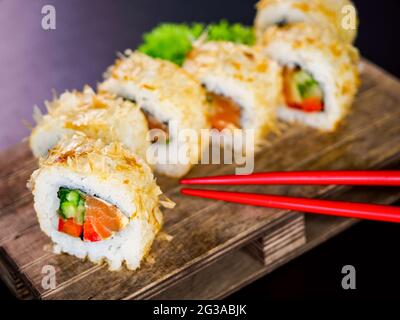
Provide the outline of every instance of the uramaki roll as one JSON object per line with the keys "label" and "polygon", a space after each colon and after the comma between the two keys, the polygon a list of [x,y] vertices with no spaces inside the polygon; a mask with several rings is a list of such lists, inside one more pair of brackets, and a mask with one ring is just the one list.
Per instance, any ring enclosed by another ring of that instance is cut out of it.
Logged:
{"label": "uramaki roll", "polygon": [[48,113],[45,116],[38,113],[34,116],[37,123],[30,136],[30,145],[34,155],[37,157],[43,157],[47,155],[48,150],[52,148],[64,135],[79,132],[83,133],[89,137],[96,139],[100,138],[106,143],[117,141],[123,144],[133,152],[143,158],[146,156],[146,151],[150,143],[146,136],[148,132],[148,128],[146,120],[138,106],[131,102],[126,101],[111,94],[96,94],[89,86],[85,86],[82,92],[76,91],[62,93],[60,97],[46,103]]}
{"label": "uramaki roll", "polygon": [[157,185],[149,166],[118,143],[106,145],[100,140],[91,140],[81,134],[62,139],[49,153],[48,157],[40,159],[40,167],[32,174],[29,184],[34,196],[34,205],[41,228],[51,239],[56,253],[65,252],[82,259],[86,257],[94,263],[107,262],[112,270],[118,270],[124,261],[128,269],[136,269],[149,251],[154,238],[162,225],[163,218],[159,207],[161,191]]}
{"label": "uramaki roll", "polygon": [[359,53],[352,45],[344,43],[328,30],[322,29],[317,25],[302,23],[282,27],[272,27],[266,31],[262,40],[263,51],[266,55],[280,63],[283,68],[284,88],[282,92],[285,104],[278,109],[278,117],[289,122],[299,122],[317,128],[330,131],[335,129],[339,122],[349,111],[360,83],[359,76]]}
{"label": "uramaki roll", "polygon": [[[347,43],[353,43],[357,33],[357,14],[356,9],[352,2],[348,0],[261,0],[257,5],[257,12],[254,24],[255,26],[257,39],[261,39],[264,32],[268,27],[275,25],[282,26],[293,23],[304,22],[309,22],[317,24],[321,28],[326,28],[338,35],[341,40]],[[349,19],[354,21],[354,26],[349,25],[345,20],[346,16],[349,12],[348,8],[354,12],[354,19]]]}
{"label": "uramaki roll", "polygon": [[281,68],[277,63],[267,58],[256,48],[230,42],[215,41],[195,44],[194,48],[189,54],[184,64],[184,68],[198,79],[205,86],[210,104],[210,123],[213,128],[221,131],[225,129],[253,129],[255,135],[254,140],[256,145],[275,127],[276,109],[280,101],[282,87]]}
{"label": "uramaki roll", "polygon": [[[148,122],[149,128],[161,130],[167,135],[166,141],[154,141],[153,147],[165,151],[155,162],[155,167],[158,172],[173,177],[180,177],[186,174],[193,164],[197,162],[202,151],[207,146],[208,140],[202,143],[200,130],[210,128],[207,119],[207,112],[205,92],[198,81],[184,70],[171,62],[150,57],[140,52],[127,50],[124,56],[120,57],[113,66],[109,68],[105,75],[105,81],[99,85],[99,90],[110,92],[134,101],[141,107],[145,114]],[[188,150],[188,161],[180,159],[167,159],[163,156],[172,150],[183,146]],[[199,139],[178,138],[179,133],[189,129],[197,135]],[[172,122],[179,127],[179,132],[171,129]],[[162,143],[165,143],[164,149]]]}

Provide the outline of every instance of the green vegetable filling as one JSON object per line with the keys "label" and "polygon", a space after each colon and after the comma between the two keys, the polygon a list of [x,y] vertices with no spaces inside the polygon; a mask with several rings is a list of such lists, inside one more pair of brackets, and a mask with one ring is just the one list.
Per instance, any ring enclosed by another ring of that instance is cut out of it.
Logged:
{"label": "green vegetable filling", "polygon": [[150,56],[170,61],[178,65],[182,65],[187,55],[192,49],[192,42],[199,38],[202,34],[206,34],[206,40],[211,41],[228,41],[250,45],[254,44],[255,38],[253,28],[242,25],[238,23],[231,24],[224,20],[217,23],[211,24],[207,26],[201,23],[186,24],[184,23],[179,24],[175,23],[164,23],[159,25],[143,36],[143,43],[139,46],[138,50]]}
{"label": "green vegetable filling", "polygon": [[315,97],[322,98],[322,92],[318,83],[312,76],[312,75],[307,72],[303,70],[300,70],[295,73],[294,78],[298,91],[303,99],[306,99],[311,97]]}
{"label": "green vegetable filling", "polygon": [[60,200],[60,204],[58,212],[61,217],[65,219],[73,218],[75,222],[79,224],[83,224],[84,220],[85,212],[85,200],[81,191],[79,190],[75,190],[61,187],[57,194]]}

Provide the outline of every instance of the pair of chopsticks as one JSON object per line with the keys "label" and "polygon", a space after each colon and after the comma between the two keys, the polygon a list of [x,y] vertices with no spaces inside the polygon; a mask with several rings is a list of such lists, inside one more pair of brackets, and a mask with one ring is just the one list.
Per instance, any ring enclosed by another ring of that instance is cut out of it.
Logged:
{"label": "pair of chopsticks", "polygon": [[[400,207],[391,206],[351,202],[334,201],[262,194],[206,190],[183,188],[180,193],[187,195],[231,202],[250,205],[328,215],[353,218],[392,222],[400,223]],[[327,185],[378,186],[400,186],[400,171],[306,171],[302,172],[277,172],[257,173],[249,175],[234,175],[207,177],[187,179],[182,179],[180,184],[201,185],[205,184],[214,185],[275,185],[279,184],[286,185]]]}

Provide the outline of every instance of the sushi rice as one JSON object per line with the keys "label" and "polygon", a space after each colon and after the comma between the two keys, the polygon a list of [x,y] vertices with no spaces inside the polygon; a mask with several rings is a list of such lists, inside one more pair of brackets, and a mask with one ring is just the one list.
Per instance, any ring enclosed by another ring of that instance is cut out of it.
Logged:
{"label": "sushi rice", "polygon": [[[187,71],[195,76],[205,87],[208,93],[228,98],[240,109],[240,120],[238,124],[241,129],[254,129],[254,139],[256,146],[270,132],[276,128],[276,110],[280,102],[282,86],[281,69],[277,63],[264,56],[258,49],[244,45],[221,41],[196,43],[193,50],[189,54],[183,66]],[[226,128],[229,129],[229,122]]]}
{"label": "sushi rice", "polygon": [[[200,139],[180,139],[171,130],[168,145],[163,146],[159,143],[153,144],[150,148],[157,148],[161,151],[157,160],[147,156],[149,162],[154,162],[156,171],[162,174],[173,177],[181,177],[189,171],[193,164],[197,162],[203,149],[208,145],[208,141],[201,141],[200,130],[209,128],[207,117],[207,112],[205,92],[198,81],[186,71],[171,62],[151,57],[137,51],[133,52],[128,49],[105,74],[105,81],[99,85],[99,92],[109,92],[136,102],[140,108],[162,125],[169,128],[173,122],[180,131],[187,129],[193,130]],[[183,143],[189,152],[188,161],[170,161],[167,157],[169,150],[178,149]]]}
{"label": "sushi rice", "polygon": [[312,76],[321,88],[324,102],[324,110],[320,112],[306,112],[289,107],[285,102],[278,110],[278,117],[288,122],[299,122],[318,129],[329,131],[333,131],[349,111],[360,84],[359,75],[359,57],[358,50],[351,45],[343,43],[333,34],[326,29],[322,29],[317,25],[306,23],[300,23],[282,27],[271,27],[266,31],[260,44],[264,53],[269,57],[279,62],[282,67],[300,68]]}
{"label": "sushi rice", "polygon": [[[51,238],[56,253],[65,252],[82,259],[86,257],[91,261],[95,263],[107,262],[111,270],[118,270],[124,262],[128,269],[134,270],[139,267],[142,260],[148,253],[155,236],[161,228],[163,220],[159,199],[162,193],[155,180],[149,166],[118,143],[105,144],[100,140],[89,139],[81,133],[62,139],[49,153],[48,157],[40,160],[40,167],[32,174],[29,184],[34,196],[34,205],[42,231]],[[125,227],[108,239],[94,242],[87,242],[78,237],[73,237],[68,234],[58,231],[57,224],[59,219],[58,210],[60,203],[57,193],[60,187],[65,187],[79,190],[90,196],[95,196],[117,207],[129,221]]]}
{"label": "sushi rice", "polygon": [[[335,33],[344,43],[353,43],[357,34],[357,28],[358,22],[356,9],[352,2],[348,0],[261,0],[257,5],[257,12],[254,23],[257,39],[261,41],[265,30],[272,26],[290,24],[301,22],[312,23],[317,25],[323,29],[327,29],[331,32]],[[354,21],[354,27],[343,26],[343,20],[350,5],[355,14]]]}
{"label": "sushi rice", "polygon": [[83,133],[89,137],[95,139],[101,139],[106,143],[110,143],[116,141],[122,143],[134,153],[145,159],[146,151],[150,143],[146,138],[148,131],[147,123],[143,114],[136,104],[129,102],[108,93],[96,94],[89,86],[85,86],[82,92],[79,91],[65,92],[50,102],[46,102],[47,114],[43,115],[37,112],[35,116],[36,124],[30,136],[30,146],[35,157],[45,157],[50,149],[55,146],[60,139],[66,135],[78,132]]}

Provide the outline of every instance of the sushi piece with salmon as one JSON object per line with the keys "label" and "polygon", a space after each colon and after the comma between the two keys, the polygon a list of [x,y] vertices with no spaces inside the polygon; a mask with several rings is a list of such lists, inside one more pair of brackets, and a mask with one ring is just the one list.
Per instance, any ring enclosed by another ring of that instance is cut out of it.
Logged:
{"label": "sushi piece with salmon", "polygon": [[272,26],[283,27],[290,24],[302,22],[317,24],[320,28],[327,29],[334,33],[345,43],[353,43],[357,34],[358,20],[356,8],[352,2],[348,0],[261,0],[257,5],[257,11],[254,23],[257,39],[261,41],[264,31]]}
{"label": "sushi piece with salmon", "polygon": [[339,123],[348,113],[360,84],[359,73],[359,57],[358,50],[351,45],[344,43],[335,35],[326,29],[322,29],[317,25],[306,23],[299,23],[282,27],[271,27],[265,32],[261,44],[262,50],[266,56],[279,62],[283,69],[283,84],[282,97],[284,102],[278,110],[278,117],[284,121],[301,123],[319,129],[329,131],[335,130]]}
{"label": "sushi piece with salmon", "polygon": [[201,138],[201,129],[209,128],[205,93],[199,82],[187,72],[171,62],[151,57],[140,52],[127,50],[105,73],[105,80],[98,86],[99,92],[110,92],[126,99],[134,101],[143,111],[153,138],[147,158],[155,167],[156,172],[172,177],[181,177],[189,171],[193,164],[197,163],[203,149],[208,146],[208,139]]}
{"label": "sushi piece with salmon", "polygon": [[154,239],[163,224],[163,218],[159,203],[171,206],[171,201],[159,201],[162,193],[156,183],[150,168],[144,161],[134,155],[119,143],[106,144],[100,140],[89,139],[83,133],[64,137],[51,151],[46,158],[41,158],[39,170],[34,171],[28,184],[34,196],[34,206],[42,231],[51,238],[55,253],[65,252],[82,259],[86,258],[95,263],[107,262],[111,270],[118,270],[124,262],[127,268],[133,270],[139,267],[142,260],[148,254]]}
{"label": "sushi piece with salmon", "polygon": [[237,130],[248,129],[254,130],[254,141],[256,146],[266,137],[268,133],[275,129],[276,123],[276,110],[280,102],[282,86],[281,69],[278,63],[267,58],[259,49],[245,45],[222,41],[196,42],[193,49],[188,55],[183,65],[184,69],[193,75],[202,83],[206,90],[209,103],[209,120],[213,129],[218,130],[222,135],[229,134],[229,129]]}
{"label": "sushi piece with salmon", "polygon": [[47,110],[47,114],[43,115],[37,110],[35,115],[36,125],[33,129],[30,136],[30,146],[33,153],[36,157],[46,157],[49,150],[53,148],[63,136],[75,133],[82,133],[90,138],[97,139],[101,139],[106,143],[117,141],[123,144],[133,152],[144,159],[150,142],[146,137],[148,132],[148,126],[145,118],[139,107],[130,101],[126,101],[114,95],[108,93],[96,94],[89,86],[85,86],[83,91],[66,91],[58,97],[55,97],[53,101],[45,103]]}

